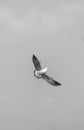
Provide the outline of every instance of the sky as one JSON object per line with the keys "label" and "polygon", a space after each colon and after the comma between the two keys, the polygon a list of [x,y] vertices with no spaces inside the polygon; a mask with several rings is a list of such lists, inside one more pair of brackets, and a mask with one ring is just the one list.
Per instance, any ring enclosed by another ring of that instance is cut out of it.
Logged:
{"label": "sky", "polygon": [[[65,130],[84,130],[84,1],[82,0],[58,0],[56,1],[52,0],[41,0],[26,0],[22,1],[18,0],[4,0],[0,2],[0,129],[3,130]],[[48,72],[46,73],[55,79],[63,85],[59,87],[53,87],[43,80],[34,78],[33,73],[34,67],[32,61],[32,55],[35,54],[41,62],[43,67],[48,66]]]}

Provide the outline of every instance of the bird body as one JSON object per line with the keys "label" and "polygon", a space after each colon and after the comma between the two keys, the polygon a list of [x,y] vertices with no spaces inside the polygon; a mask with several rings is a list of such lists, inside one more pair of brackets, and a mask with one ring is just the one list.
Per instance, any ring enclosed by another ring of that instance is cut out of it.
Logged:
{"label": "bird body", "polygon": [[34,76],[37,78],[42,78],[41,74],[42,76],[42,74],[47,72],[47,67],[45,67],[45,68],[39,71],[38,70],[34,70]]}
{"label": "bird body", "polygon": [[47,67],[39,71],[38,72],[36,69],[35,74],[40,74],[48,72],[47,71]]}

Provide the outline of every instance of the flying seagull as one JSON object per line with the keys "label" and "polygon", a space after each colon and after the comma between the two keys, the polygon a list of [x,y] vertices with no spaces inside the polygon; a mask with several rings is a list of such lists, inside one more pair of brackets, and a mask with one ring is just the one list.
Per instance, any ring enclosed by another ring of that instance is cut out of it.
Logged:
{"label": "flying seagull", "polygon": [[34,76],[37,78],[41,78],[48,82],[50,84],[54,86],[60,86],[61,84],[53,79],[54,78],[50,77],[46,74],[47,70],[47,67],[46,67],[43,69],[42,69],[40,61],[39,61],[35,55],[33,55],[32,58],[33,63],[35,68],[34,72]]}

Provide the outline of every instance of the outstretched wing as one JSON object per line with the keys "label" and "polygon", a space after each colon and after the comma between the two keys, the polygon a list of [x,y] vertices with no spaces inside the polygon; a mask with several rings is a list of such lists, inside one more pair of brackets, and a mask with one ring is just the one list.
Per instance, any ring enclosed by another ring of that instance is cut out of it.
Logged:
{"label": "outstretched wing", "polygon": [[61,84],[53,79],[53,78],[48,76],[48,75],[45,74],[47,73],[44,73],[41,75],[44,80],[45,80],[50,84],[54,86],[60,86]]}
{"label": "outstretched wing", "polygon": [[33,63],[36,70],[40,71],[42,69],[41,66],[41,65],[39,61],[35,55],[33,55],[32,58]]}

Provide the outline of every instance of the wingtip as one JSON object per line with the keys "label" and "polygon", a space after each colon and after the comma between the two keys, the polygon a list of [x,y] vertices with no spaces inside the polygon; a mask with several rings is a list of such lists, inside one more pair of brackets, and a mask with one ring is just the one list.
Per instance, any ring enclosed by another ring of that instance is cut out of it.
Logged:
{"label": "wingtip", "polygon": [[59,85],[57,86],[59,86],[63,85],[59,83]]}
{"label": "wingtip", "polygon": [[58,82],[56,82],[56,86],[61,86],[62,84]]}
{"label": "wingtip", "polygon": [[33,54],[32,57],[35,58],[37,57]]}
{"label": "wingtip", "polygon": [[32,57],[36,56],[34,55],[33,53]]}
{"label": "wingtip", "polygon": [[34,53],[32,56],[32,59],[36,58],[35,57]]}

